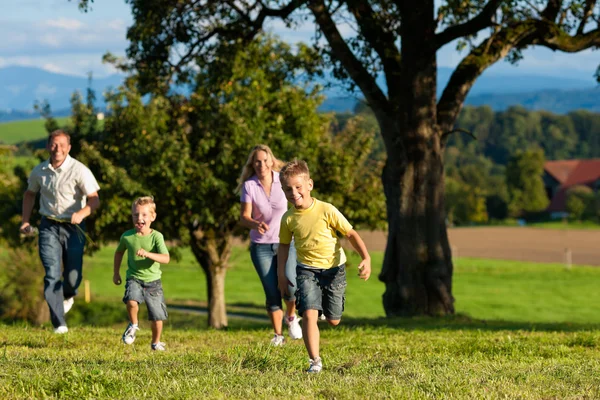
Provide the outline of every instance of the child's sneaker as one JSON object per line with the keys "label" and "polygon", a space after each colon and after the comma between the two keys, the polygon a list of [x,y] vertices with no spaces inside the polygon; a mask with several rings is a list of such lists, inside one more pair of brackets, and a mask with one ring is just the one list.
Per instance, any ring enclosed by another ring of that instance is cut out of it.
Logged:
{"label": "child's sneaker", "polygon": [[302,337],[302,330],[299,323],[299,319],[296,315],[292,315],[294,316],[284,318],[285,322],[288,326],[288,333],[291,339],[301,339]]}
{"label": "child's sneaker", "polygon": [[128,345],[132,344],[135,340],[136,331],[139,330],[138,326],[131,323],[129,323],[122,337],[123,342]]}
{"label": "child's sneaker", "polygon": [[322,361],[320,357],[316,357],[315,359],[309,359],[309,367],[307,370],[308,373],[317,373],[321,372],[322,368]]}
{"label": "child's sneaker", "polygon": [[272,346],[281,346],[284,344],[285,340],[284,336],[282,335],[274,334],[274,336],[271,340],[271,342],[270,342]]}
{"label": "child's sneaker", "polygon": [[164,351],[166,350],[165,345],[167,345],[163,342],[160,342],[156,343],[152,343],[151,345],[151,349],[154,351]]}
{"label": "child's sneaker", "polygon": [[64,314],[67,314],[70,310],[72,307],[74,303],[74,297],[70,297],[72,298],[66,299],[63,302]]}

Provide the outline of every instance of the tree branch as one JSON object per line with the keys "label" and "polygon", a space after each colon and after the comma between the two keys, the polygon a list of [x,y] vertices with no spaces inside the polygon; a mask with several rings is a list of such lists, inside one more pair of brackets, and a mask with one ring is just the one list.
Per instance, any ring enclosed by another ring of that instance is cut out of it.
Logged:
{"label": "tree branch", "polygon": [[577,30],[577,35],[583,34],[583,31],[588,20],[592,15],[593,14],[593,10],[596,4],[596,0],[586,0],[586,4],[585,5],[583,14],[582,19]]}
{"label": "tree branch", "polygon": [[386,97],[377,84],[375,80],[352,52],[344,40],[327,10],[323,0],[310,0],[309,7],[316,19],[316,21],[328,42],[337,59],[341,62],[345,69],[353,80],[361,90],[368,102],[373,105],[373,109],[389,110],[389,103]]}
{"label": "tree branch", "polygon": [[458,38],[473,35],[481,30],[495,25],[494,18],[498,8],[505,0],[490,0],[483,8],[479,14],[470,20],[462,24],[448,27],[448,28],[436,35],[436,48],[441,48],[446,44]]}
{"label": "tree branch", "polygon": [[[399,82],[397,78],[401,71],[401,56],[399,51],[395,44],[395,37],[393,33],[385,30],[375,16],[375,14],[368,2],[361,0],[348,0],[347,3],[348,8],[355,18],[365,39],[373,48],[376,51],[382,62],[388,86],[388,91],[393,91],[393,82]],[[389,96],[393,97],[391,92]]]}

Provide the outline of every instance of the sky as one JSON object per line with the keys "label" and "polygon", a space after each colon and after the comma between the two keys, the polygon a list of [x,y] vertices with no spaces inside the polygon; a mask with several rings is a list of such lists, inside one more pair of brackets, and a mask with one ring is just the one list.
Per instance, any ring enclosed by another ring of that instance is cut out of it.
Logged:
{"label": "sky", "polygon": [[[85,76],[90,72],[97,78],[104,77],[116,72],[111,66],[102,64],[102,55],[107,52],[120,56],[124,55],[128,43],[126,39],[126,30],[132,23],[130,8],[123,0],[94,0],[91,11],[84,13],[77,8],[77,0],[0,0],[0,38],[0,67],[13,66],[31,66],[54,72],[70,75]],[[594,84],[593,75],[600,62],[600,51],[589,50],[575,54],[555,53],[542,47],[525,51],[525,57],[517,67],[500,60],[485,73],[499,75],[522,74],[568,77],[575,79],[590,79],[590,85]],[[299,40],[308,41],[314,32],[314,28],[311,24],[294,31],[289,30],[280,23],[271,23],[269,29],[286,41],[295,42]],[[465,54],[456,52],[453,45],[449,44],[438,52],[438,65],[442,67],[455,67]]]}

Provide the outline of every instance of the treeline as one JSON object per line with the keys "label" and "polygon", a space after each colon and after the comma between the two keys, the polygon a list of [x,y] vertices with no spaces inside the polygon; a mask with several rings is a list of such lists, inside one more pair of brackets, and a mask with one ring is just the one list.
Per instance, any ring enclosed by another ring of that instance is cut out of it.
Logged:
{"label": "treeline", "polygon": [[[549,205],[542,180],[544,162],[548,160],[596,158],[600,156],[600,114],[583,110],[560,115],[542,111],[530,111],[522,107],[511,107],[505,111],[495,112],[488,106],[464,108],[455,126],[457,130],[449,136],[445,157],[446,183],[446,205],[449,222],[458,225],[493,222],[513,218],[544,219],[550,217],[542,212]],[[377,129],[376,120],[367,106],[361,104],[355,108],[355,115],[361,115],[372,129]],[[574,218],[587,217],[591,219],[598,219],[597,205],[588,194],[585,201],[592,201],[587,213],[573,213]],[[378,142],[374,145],[372,157],[381,160],[386,156],[380,135],[376,135]],[[340,130],[352,114],[337,114]]]}

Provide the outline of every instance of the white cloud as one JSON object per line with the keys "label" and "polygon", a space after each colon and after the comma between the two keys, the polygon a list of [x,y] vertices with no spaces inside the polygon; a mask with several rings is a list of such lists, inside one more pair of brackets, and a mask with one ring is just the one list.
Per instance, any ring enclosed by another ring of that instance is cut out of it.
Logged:
{"label": "white cloud", "polygon": [[24,55],[43,55],[80,52],[85,53],[110,51],[114,53],[124,51],[128,44],[126,37],[127,24],[124,19],[117,18],[92,21],[88,23],[73,19],[64,19],[58,19],[30,21],[0,20],[0,36],[9,39],[0,41],[0,56],[6,57]]}
{"label": "white cloud", "polygon": [[119,72],[112,65],[102,64],[102,53],[66,53],[59,56],[51,55],[33,56],[0,57],[0,67],[13,66],[23,66],[40,68],[47,71],[61,74],[85,77],[91,72],[94,78],[102,78]]}
{"label": "white cloud", "polygon": [[58,18],[60,19],[44,21],[44,24],[49,27],[57,28],[66,30],[71,31],[79,30],[85,26],[81,21],[74,19]]}

